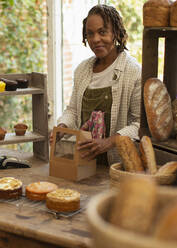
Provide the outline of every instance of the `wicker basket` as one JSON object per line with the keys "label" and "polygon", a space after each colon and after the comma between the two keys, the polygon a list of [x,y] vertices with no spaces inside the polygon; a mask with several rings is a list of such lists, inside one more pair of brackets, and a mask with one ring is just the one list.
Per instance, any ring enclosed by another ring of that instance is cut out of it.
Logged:
{"label": "wicker basket", "polygon": [[[120,163],[116,163],[112,165],[111,166],[109,171],[110,177],[110,187],[119,187],[120,183],[120,181],[128,176],[129,177],[134,176],[136,174],[137,176],[137,173],[130,172],[124,171],[122,165]],[[146,177],[151,177],[160,185],[169,185],[174,184],[175,181],[177,176],[175,174],[166,176],[159,176],[155,175],[143,174],[141,172],[141,176]]]}
{"label": "wicker basket", "polygon": [[[88,205],[87,212],[87,218],[89,226],[93,239],[92,247],[97,248],[177,248],[177,242],[170,242],[158,240],[151,236],[147,236],[136,233],[119,228],[114,226],[105,220],[108,218],[111,207],[113,201],[115,196],[115,192],[109,191],[110,192],[105,192],[95,196],[91,200]],[[177,201],[177,190],[165,186],[160,188],[158,193],[159,207],[163,208],[167,202]]]}

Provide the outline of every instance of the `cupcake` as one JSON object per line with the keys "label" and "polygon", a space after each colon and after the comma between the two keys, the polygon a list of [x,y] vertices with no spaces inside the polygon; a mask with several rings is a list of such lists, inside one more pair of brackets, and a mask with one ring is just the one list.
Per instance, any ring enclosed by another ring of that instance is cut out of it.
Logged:
{"label": "cupcake", "polygon": [[14,125],[15,132],[17,136],[21,136],[25,135],[26,131],[28,127],[26,124],[22,123],[17,123],[19,124]]}
{"label": "cupcake", "polygon": [[4,140],[6,133],[7,133],[6,130],[0,127],[0,140]]}

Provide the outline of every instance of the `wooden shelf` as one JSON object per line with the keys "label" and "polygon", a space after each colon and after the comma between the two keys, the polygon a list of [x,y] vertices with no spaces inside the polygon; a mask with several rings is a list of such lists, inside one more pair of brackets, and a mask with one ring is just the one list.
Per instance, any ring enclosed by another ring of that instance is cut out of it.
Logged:
{"label": "wooden shelf", "polygon": [[177,140],[175,139],[168,139],[167,141],[159,142],[155,141],[152,137],[152,143],[154,146],[155,147],[160,148],[167,151],[171,152],[175,154],[177,154]]}
{"label": "wooden shelf", "polygon": [[169,31],[177,31],[177,27],[145,27],[144,30],[147,30],[152,31],[150,30],[155,31],[166,31],[164,32]]}
{"label": "wooden shelf", "polygon": [[164,37],[171,38],[176,36],[177,28],[173,27],[153,27],[147,28],[148,27],[144,28],[144,34],[147,35],[151,36],[151,38]]}
{"label": "wooden shelf", "polygon": [[[158,77],[159,42],[159,37],[164,37],[165,41],[164,54],[164,63],[163,78],[163,82],[166,86],[172,101],[176,99],[177,91],[177,72],[176,68],[177,60],[177,27],[151,27],[149,28],[144,28],[143,35],[142,63],[142,90],[141,113],[140,130],[141,136],[146,135],[151,136],[150,131],[148,126],[143,97],[144,85],[147,79],[153,77]],[[158,149],[166,151],[170,153],[177,154],[177,140],[172,138],[171,138],[164,142],[157,142],[151,137],[153,145]]]}
{"label": "wooden shelf", "polygon": [[0,96],[8,95],[9,96],[13,95],[12,96],[18,95],[33,94],[31,95],[36,94],[43,94],[44,92],[44,90],[39,88],[33,87],[27,87],[29,88],[22,89],[18,89],[15,91],[5,91],[0,93]]}
{"label": "wooden shelf", "polygon": [[7,133],[5,137],[5,139],[0,141],[0,145],[4,145],[13,144],[19,143],[32,142],[44,141],[45,139],[46,138],[38,133],[34,132],[26,132],[24,136],[16,136],[16,134],[14,133]]}
{"label": "wooden shelf", "polygon": [[32,72],[33,73],[21,74],[0,74],[0,78],[5,78],[11,80],[23,79],[27,79],[29,83],[29,87],[24,89],[18,89],[15,91],[5,91],[0,93],[0,97],[3,96],[32,95],[32,132],[28,132],[23,136],[16,136],[15,133],[7,133],[4,141],[0,141],[0,145],[16,144],[17,143],[33,142],[33,155],[36,157],[45,161],[49,161],[49,153],[48,130],[48,113],[47,90],[47,75],[42,73]]}

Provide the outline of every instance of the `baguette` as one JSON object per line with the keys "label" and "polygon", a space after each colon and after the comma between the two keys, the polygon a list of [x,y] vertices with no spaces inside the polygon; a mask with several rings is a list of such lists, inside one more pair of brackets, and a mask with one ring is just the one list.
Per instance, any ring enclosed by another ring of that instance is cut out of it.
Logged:
{"label": "baguette", "polygon": [[131,139],[127,136],[122,136],[120,135],[116,137],[116,146],[119,154],[123,163],[123,168],[124,166],[125,171],[134,172],[140,172],[144,171],[144,166],[143,168],[142,162],[139,155],[137,150],[136,147]]}
{"label": "baguette", "polygon": [[167,162],[167,163],[160,167],[156,174],[158,176],[164,176],[177,175],[177,161],[170,161],[172,162]]}
{"label": "baguette", "polygon": [[152,145],[151,140],[148,136],[143,136],[140,141],[140,144],[139,148],[140,152],[140,156],[143,163],[143,166],[148,170],[149,174],[155,174],[157,172],[157,168],[155,155],[154,150]]}

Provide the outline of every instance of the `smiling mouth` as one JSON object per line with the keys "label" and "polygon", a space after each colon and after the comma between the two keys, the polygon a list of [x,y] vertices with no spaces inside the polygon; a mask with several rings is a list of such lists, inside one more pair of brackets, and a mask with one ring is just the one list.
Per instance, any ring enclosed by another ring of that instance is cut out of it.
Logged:
{"label": "smiling mouth", "polygon": [[100,50],[104,48],[103,46],[98,46],[93,48],[95,49],[93,50]]}

